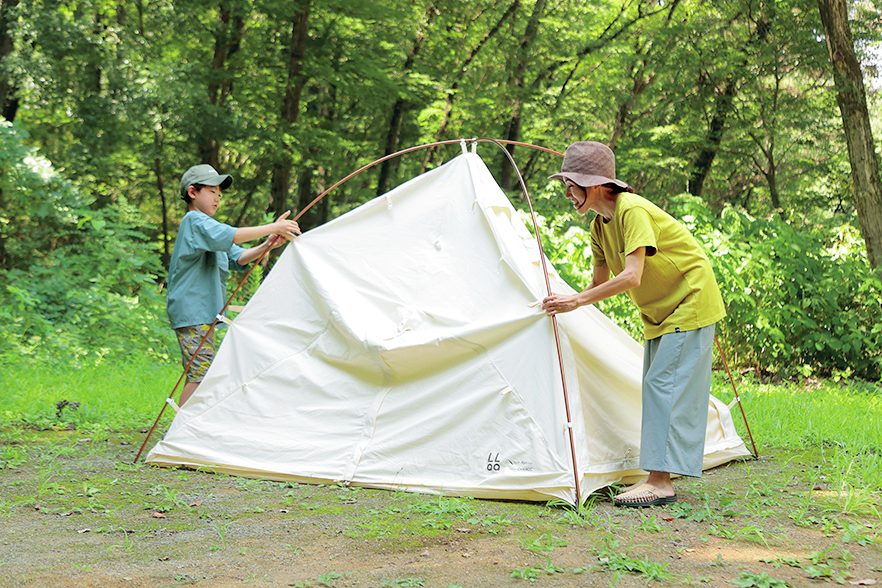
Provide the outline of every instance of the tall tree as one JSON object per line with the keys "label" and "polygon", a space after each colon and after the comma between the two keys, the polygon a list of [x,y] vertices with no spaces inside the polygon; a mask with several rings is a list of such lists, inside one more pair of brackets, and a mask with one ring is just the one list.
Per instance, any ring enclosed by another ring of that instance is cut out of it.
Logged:
{"label": "tall tree", "polygon": [[19,103],[16,84],[12,80],[7,68],[4,68],[6,58],[13,52],[13,39],[11,31],[11,20],[19,0],[0,0],[0,114],[10,122],[15,118]]}
{"label": "tall tree", "polygon": [[[388,155],[398,150],[402,122],[408,105],[406,90],[401,90],[397,96],[392,108],[384,144],[383,156]],[[403,83],[407,85],[407,77],[412,71],[414,67],[414,62],[422,47],[426,36],[426,31],[431,25],[436,15],[435,3],[431,2],[426,10],[423,20],[418,27],[414,40],[407,54],[402,70],[404,77]],[[376,191],[378,195],[384,194],[388,189],[389,178],[397,163],[393,160],[387,160],[380,164]]]}
{"label": "tall tree", "polygon": [[[545,0],[536,0],[528,22],[522,35],[517,50],[509,84],[510,90],[511,111],[507,122],[505,126],[504,139],[514,141],[520,140],[523,107],[526,99],[525,91],[526,73],[530,58],[530,47],[536,38],[539,28],[541,19],[544,14],[546,5]],[[513,184],[513,171],[507,157],[502,157],[501,162],[500,182],[503,188],[511,188]],[[506,149],[513,155],[515,145],[507,145]]]}
{"label": "tall tree", "polygon": [[[292,16],[291,34],[288,45],[286,69],[287,75],[281,107],[280,132],[281,137],[290,136],[291,130],[299,118],[301,95],[306,79],[303,72],[309,22],[310,1],[306,0]],[[282,141],[283,149],[277,155],[272,167],[271,186],[271,209],[275,216],[281,215],[288,207],[288,197],[292,164],[292,160],[287,141]]]}
{"label": "tall tree", "polygon": [[[214,32],[214,47],[207,90],[208,101],[212,118],[220,116],[217,111],[222,110],[232,90],[232,73],[230,69],[229,61],[240,49],[245,23],[244,9],[241,2],[232,2],[228,0],[222,0],[218,9],[218,23]],[[220,130],[224,126],[221,124],[200,126],[201,131],[197,139],[197,144],[200,161],[219,168],[219,154],[221,146]]]}
{"label": "tall tree", "polygon": [[833,69],[838,103],[842,119],[847,144],[853,184],[855,205],[870,264],[875,268],[882,266],[882,179],[880,179],[879,164],[875,151],[862,72],[856,55],[848,18],[848,6],[845,0],[818,0],[819,11],[824,28],[828,52]]}

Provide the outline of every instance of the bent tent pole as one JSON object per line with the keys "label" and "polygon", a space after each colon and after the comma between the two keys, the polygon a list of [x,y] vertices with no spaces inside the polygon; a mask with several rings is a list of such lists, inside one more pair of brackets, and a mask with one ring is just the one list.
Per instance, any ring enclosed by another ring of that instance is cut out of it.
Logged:
{"label": "bent tent pole", "polygon": [[[581,507],[582,502],[581,498],[580,479],[574,440],[573,426],[567,388],[557,319],[555,315],[550,315],[551,319],[560,371],[565,411],[567,422],[566,424],[570,446],[574,477],[575,499],[575,506],[577,510]],[[499,141],[493,141],[506,155],[517,175],[521,187],[529,207],[545,282],[547,295],[551,297],[552,293],[543,247],[537,220],[529,193],[519,169],[510,152]]]}
{"label": "bent tent pole", "polygon": [[[182,373],[166,398],[153,424],[148,431],[132,463],[137,463],[154,431],[158,425],[167,406],[172,405],[178,408],[174,401],[174,397],[181,383],[189,372],[196,355],[213,331],[217,323],[222,320],[223,314],[229,306],[233,298],[239,291],[250,276],[254,268],[264,260],[272,248],[268,248],[261,257],[254,261],[233,292],[228,298],[214,321],[201,339],[192,357],[184,367]],[[336,188],[363,172],[387,160],[415,151],[439,146],[464,143],[464,139],[451,139],[410,147],[384,156],[359,168],[335,183],[321,193],[302,209],[296,215],[292,220],[298,220],[316,204]],[[469,139],[471,143],[482,142],[491,142],[528,147],[562,157],[562,153],[548,148],[519,141],[487,139]]]}

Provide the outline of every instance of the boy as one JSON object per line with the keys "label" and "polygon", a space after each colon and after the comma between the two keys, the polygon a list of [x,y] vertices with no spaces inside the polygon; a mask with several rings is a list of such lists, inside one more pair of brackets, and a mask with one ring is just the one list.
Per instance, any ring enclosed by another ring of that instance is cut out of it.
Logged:
{"label": "boy", "polygon": [[[273,223],[260,226],[236,228],[213,219],[220,202],[222,190],[233,184],[231,175],[219,174],[211,165],[204,164],[191,167],[182,176],[180,186],[181,197],[187,204],[188,210],[181,222],[169,267],[167,311],[171,326],[176,331],[185,367],[195,354],[180,401],[182,406],[198,387],[215,355],[213,330],[197,353],[197,347],[226,302],[226,281],[230,269],[243,266],[300,234],[299,225],[294,221],[287,219],[291,211],[286,211]],[[243,248],[237,244],[275,234],[278,238],[270,238],[255,247]]]}

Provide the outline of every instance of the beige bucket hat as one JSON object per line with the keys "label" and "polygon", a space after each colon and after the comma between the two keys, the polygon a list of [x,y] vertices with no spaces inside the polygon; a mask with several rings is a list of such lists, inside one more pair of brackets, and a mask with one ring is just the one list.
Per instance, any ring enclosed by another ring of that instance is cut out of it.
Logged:
{"label": "beige bucket hat", "polygon": [[631,188],[627,183],[615,178],[615,156],[612,150],[605,144],[593,141],[583,141],[570,144],[566,150],[560,172],[549,177],[562,180],[568,179],[584,188],[600,185],[613,184],[627,190]]}

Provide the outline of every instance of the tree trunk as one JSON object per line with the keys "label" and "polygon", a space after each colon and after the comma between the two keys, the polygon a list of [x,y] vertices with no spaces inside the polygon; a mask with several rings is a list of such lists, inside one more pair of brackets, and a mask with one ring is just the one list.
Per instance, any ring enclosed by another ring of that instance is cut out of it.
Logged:
{"label": "tree trunk", "polygon": [[[722,94],[718,95],[715,103],[714,112],[703,146],[693,163],[690,177],[687,183],[687,191],[694,195],[701,195],[704,183],[708,175],[721,143],[727,120],[732,111],[739,80],[738,71],[745,68],[748,64],[749,58],[745,57],[741,63],[741,67],[730,73],[726,81]],[[760,13],[751,32],[747,43],[748,47],[759,47],[767,41],[771,28],[771,22],[774,16],[772,3],[766,2],[760,2]]]}
{"label": "tree trunk", "polygon": [[[13,52],[13,39],[10,30],[11,13],[18,4],[18,0],[0,0],[0,63]],[[9,121],[14,120],[19,104],[16,85],[3,74],[0,78],[0,114]]]}
{"label": "tree trunk", "polygon": [[[303,159],[303,165],[298,178],[298,211],[304,210],[318,194],[324,190],[323,183],[325,176],[325,169],[316,163],[321,153],[318,147],[312,143],[307,143]],[[319,122],[311,124],[333,127],[336,115],[337,97],[336,86],[330,85],[326,94],[318,90],[308,103],[306,113],[309,120]],[[303,231],[322,225],[328,220],[330,196],[329,194],[305,213],[298,221]],[[318,190],[313,191],[313,183],[318,178]]]}
{"label": "tree trunk", "polygon": [[168,213],[166,196],[164,190],[164,183],[162,165],[162,151],[164,139],[162,127],[154,131],[154,171],[157,188],[159,194],[161,207],[162,231],[163,240],[162,261],[163,267],[168,270],[170,258],[170,249],[169,245],[170,241],[168,225]]}
{"label": "tree trunk", "polygon": [[[401,126],[405,112],[408,107],[407,101],[404,96],[399,95],[392,107],[392,111],[384,144],[384,157],[398,150]],[[405,61],[402,72],[404,82],[411,71],[416,57],[420,50],[425,39],[425,31],[431,24],[436,13],[433,2],[427,9],[425,17],[425,25],[421,25],[417,32],[412,46]],[[388,183],[397,162],[392,159],[380,163],[376,192],[377,196],[383,194],[388,190]]]}
{"label": "tree trunk", "polygon": [[[227,1],[222,1],[219,10],[219,26],[215,35],[215,43],[208,84],[208,101],[212,109],[219,108],[223,106],[232,89],[231,73],[227,69],[227,61],[240,49],[245,20],[239,12],[232,9]],[[219,166],[219,155],[221,144],[220,137],[203,134],[197,138],[199,156],[202,163],[207,163],[216,168]]]}
{"label": "tree trunk", "polygon": [[736,85],[734,77],[730,77],[727,81],[722,94],[717,97],[714,110],[714,115],[709,126],[704,145],[693,163],[692,170],[687,185],[687,191],[696,196],[701,195],[703,187],[721,143],[727,118],[732,111],[734,98],[736,91]]}
{"label": "tree trunk", "polygon": [[[308,21],[310,5],[308,1],[293,15],[291,36],[288,49],[287,80],[281,108],[281,134],[286,135],[298,119],[302,92],[306,80],[302,74],[308,30]],[[271,188],[271,209],[276,218],[288,209],[288,197],[292,164],[290,153],[285,149],[277,157],[272,169]]]}
{"label": "tree trunk", "polygon": [[[505,139],[518,142],[520,135],[521,117],[524,98],[525,77],[528,61],[529,47],[535,39],[538,31],[540,20],[545,11],[546,0],[536,0],[535,4],[519,47],[514,73],[510,82],[513,98],[511,116],[506,126]],[[500,185],[505,189],[511,189],[513,185],[513,170],[507,157],[501,157]],[[514,145],[507,145],[506,148],[513,157],[514,154]]]}
{"label": "tree trunk", "polygon": [[864,85],[860,64],[855,56],[845,0],[818,0],[820,15],[824,27],[829,56],[833,67],[837,98],[845,132],[852,175],[855,205],[870,264],[875,268],[882,266],[882,181],[875,151],[867,105]]}

